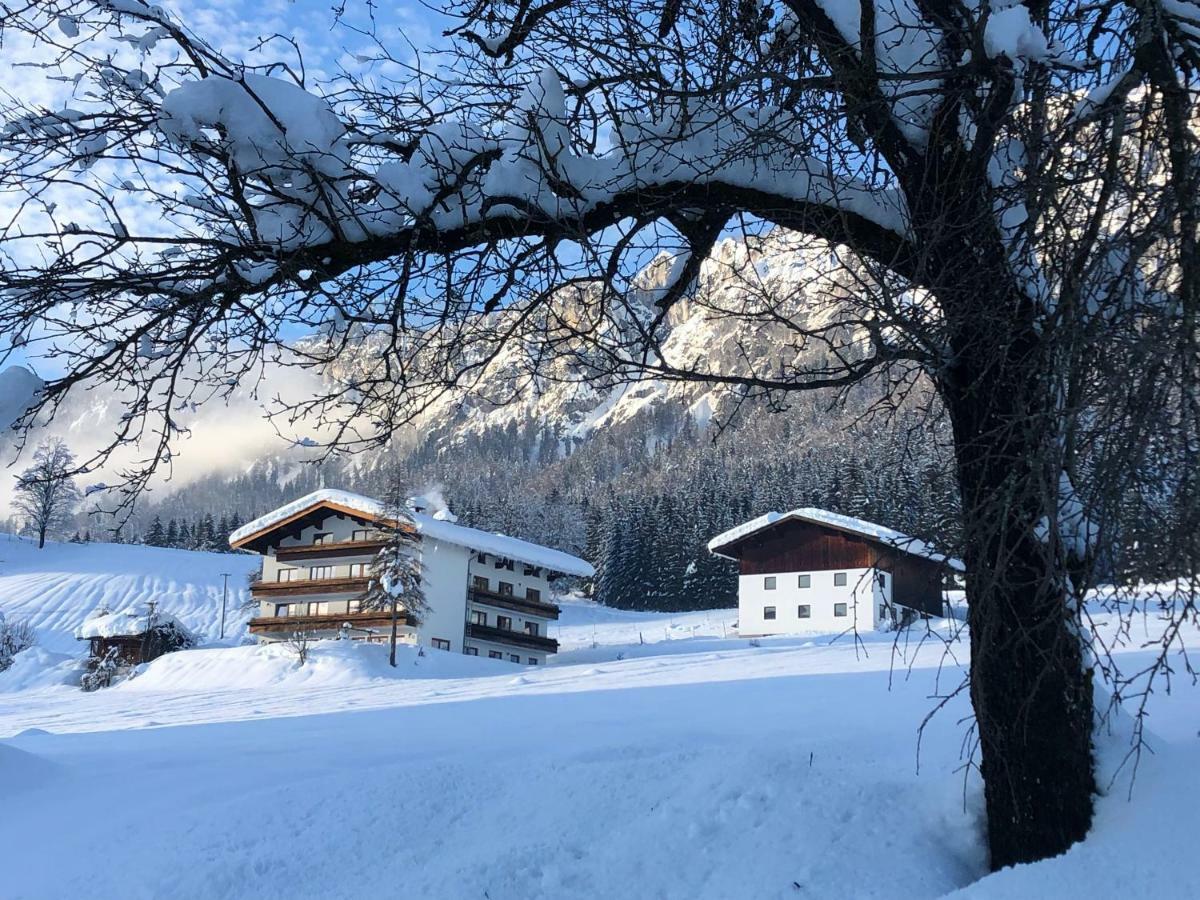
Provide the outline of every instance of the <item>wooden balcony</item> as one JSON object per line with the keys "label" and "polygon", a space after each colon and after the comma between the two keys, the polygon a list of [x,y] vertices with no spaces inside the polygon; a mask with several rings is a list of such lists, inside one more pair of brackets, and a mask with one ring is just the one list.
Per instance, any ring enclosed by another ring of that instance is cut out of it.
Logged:
{"label": "wooden balcony", "polygon": [[278,547],[276,551],[276,558],[280,561],[292,561],[322,558],[339,558],[361,556],[374,556],[387,544],[383,538],[367,540],[331,542],[317,544],[313,543]]}
{"label": "wooden balcony", "polygon": [[472,603],[519,612],[532,616],[548,619],[558,619],[561,609],[556,605],[528,599],[512,595],[506,595],[474,588],[469,588],[468,598]]}
{"label": "wooden balcony", "polygon": [[[366,612],[319,615],[309,615],[262,617],[252,618],[248,624],[251,634],[279,632],[312,631],[337,631],[345,622],[357,629],[391,629],[391,611],[371,611]],[[410,623],[402,612],[399,617],[399,624],[402,628]]]}
{"label": "wooden balcony", "polygon": [[501,629],[490,626],[468,623],[467,628],[467,637],[473,639],[551,653],[558,653],[558,643],[555,639],[539,635],[535,636],[522,632]]}
{"label": "wooden balcony", "polygon": [[299,596],[323,594],[366,593],[370,579],[366,577],[344,577],[321,579],[304,579],[288,581],[255,581],[250,586],[252,596],[265,598]]}

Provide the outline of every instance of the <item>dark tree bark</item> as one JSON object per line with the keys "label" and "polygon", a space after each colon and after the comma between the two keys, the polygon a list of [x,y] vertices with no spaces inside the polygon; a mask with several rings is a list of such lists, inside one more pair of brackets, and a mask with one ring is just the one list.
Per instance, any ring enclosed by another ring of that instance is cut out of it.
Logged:
{"label": "dark tree bark", "polygon": [[971,308],[1008,309],[1009,328],[1000,330],[986,322],[962,321],[952,339],[959,362],[942,379],[941,392],[952,420],[962,507],[971,652],[970,691],[975,715],[988,821],[988,842],[993,869],[1055,856],[1086,836],[1092,819],[1095,783],[1091,737],[1093,726],[1092,674],[1084,664],[1080,616],[1061,559],[1056,560],[1043,517],[1056,506],[1061,459],[1055,448],[1054,382],[1046,365],[1044,345],[1029,316],[1023,328],[1013,313],[1014,293],[989,287],[978,278],[964,282],[975,294]]}

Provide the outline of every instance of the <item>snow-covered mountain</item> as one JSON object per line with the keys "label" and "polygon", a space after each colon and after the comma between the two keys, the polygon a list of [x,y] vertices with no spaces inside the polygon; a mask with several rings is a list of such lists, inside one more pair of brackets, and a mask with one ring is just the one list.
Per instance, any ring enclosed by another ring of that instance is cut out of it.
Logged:
{"label": "snow-covered mountain", "polygon": [[[692,382],[670,382],[646,376],[631,382],[597,376],[569,357],[553,363],[548,375],[531,376],[533,348],[512,340],[468,389],[446,394],[429,404],[397,440],[402,445],[418,440],[444,449],[456,446],[467,437],[535,429],[560,441],[559,453],[612,426],[648,422],[664,409],[675,426],[688,414],[701,429],[726,410],[730,397],[723,389]],[[837,277],[826,252],[799,246],[789,236],[772,234],[765,237],[722,241],[705,264],[690,297],[674,306],[664,326],[663,356],[674,363],[705,359],[714,370],[777,374],[798,357],[818,351],[799,344],[783,325],[753,319],[764,295],[785,303],[796,325],[827,326],[836,321]],[[313,395],[322,380],[373,367],[376,350],[367,339],[355,353],[345,353],[331,371],[318,374],[279,364],[265,366],[261,381],[241,386],[230,399],[176,412],[191,432],[175,446],[170,468],[172,480],[160,493],[213,473],[239,474],[266,460],[284,470],[315,453],[309,445],[325,436],[315,424],[270,422],[264,418],[277,396],[287,400]],[[51,428],[38,430],[35,440],[47,431],[61,435],[82,459],[101,447],[128,407],[123,397],[114,390],[98,384],[67,399]],[[11,367],[0,374],[0,419],[11,421],[24,409],[42,382],[25,368]],[[671,258],[660,255],[634,280],[643,299],[649,303],[669,277]],[[99,471],[94,481],[112,481],[112,471]]]}

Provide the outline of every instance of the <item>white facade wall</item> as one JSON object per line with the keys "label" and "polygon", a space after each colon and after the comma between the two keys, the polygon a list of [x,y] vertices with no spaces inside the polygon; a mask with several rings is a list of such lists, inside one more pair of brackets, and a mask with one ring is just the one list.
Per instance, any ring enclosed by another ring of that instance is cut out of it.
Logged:
{"label": "white facade wall", "polygon": [[421,559],[424,591],[428,610],[423,614],[417,631],[422,645],[431,646],[434,638],[450,642],[449,652],[462,653],[467,607],[467,574],[471,551],[461,546],[424,539],[421,543]]}
{"label": "white facade wall", "polygon": [[[892,574],[871,568],[776,573],[765,575],[743,575],[739,577],[739,634],[747,637],[786,634],[827,634],[850,630],[865,631],[874,630],[881,625],[880,607],[891,605]],[[845,573],[845,585],[835,585],[835,575]],[[846,616],[836,616],[837,604],[845,604]],[[800,618],[800,605],[808,605],[809,617]],[[810,587],[799,587],[801,576],[808,576]],[[766,619],[767,609],[774,607],[775,619]],[[767,586],[770,579],[774,580],[774,590]],[[881,573],[885,584],[880,586]]]}

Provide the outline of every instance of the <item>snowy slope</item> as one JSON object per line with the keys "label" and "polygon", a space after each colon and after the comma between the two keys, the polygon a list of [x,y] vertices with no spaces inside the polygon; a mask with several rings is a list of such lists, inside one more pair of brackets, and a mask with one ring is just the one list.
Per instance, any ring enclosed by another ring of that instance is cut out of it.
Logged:
{"label": "snowy slope", "polygon": [[219,633],[223,572],[230,572],[226,636],[233,641],[241,636],[246,618],[237,608],[247,598],[247,575],[260,569],[260,558],[248,555],[205,553],[134,545],[49,543],[41,550],[28,540],[0,533],[0,610],[6,617],[28,620],[38,632],[39,645],[52,651],[75,653],[80,649],[73,633],[91,612],[104,606],[114,612],[133,607],[141,610],[150,599],[156,601],[163,612],[175,616],[203,641],[215,640]]}
{"label": "snowy slope", "polygon": [[[937,697],[957,687],[969,652],[964,640],[893,643],[887,635],[864,635],[864,641],[782,638],[751,644],[726,636],[732,611],[663,615],[617,612],[581,601],[565,604],[559,633],[568,651],[543,669],[406,648],[395,671],[386,666],[383,647],[322,643],[302,670],[279,648],[220,648],[169,654],[120,687],[92,694],[53,686],[0,697],[0,847],[5,847],[5,900],[65,897],[326,898],[762,898],[1153,898],[1200,896],[1200,878],[1191,862],[1200,816],[1200,782],[1194,776],[1200,691],[1181,686],[1154,705],[1155,755],[1144,761],[1131,802],[1122,779],[1101,799],[1095,834],[1061,859],[987,876],[979,828],[980,790],[959,757],[967,700],[959,695],[932,721],[917,753],[917,728]],[[1146,662],[1139,631],[1121,656],[1128,669]],[[1123,748],[1119,732],[1103,745],[1107,773]]]}

